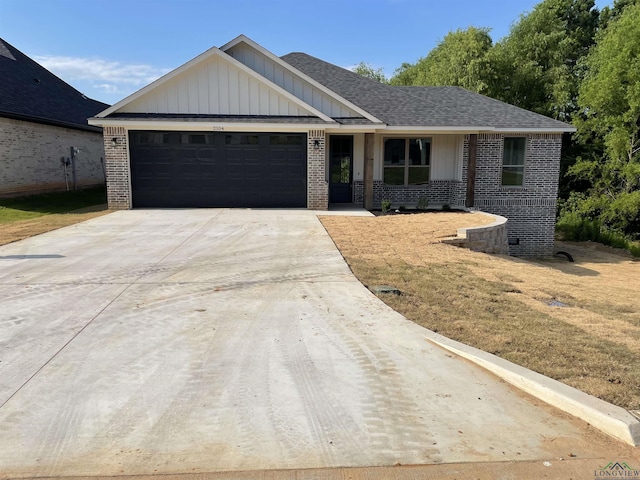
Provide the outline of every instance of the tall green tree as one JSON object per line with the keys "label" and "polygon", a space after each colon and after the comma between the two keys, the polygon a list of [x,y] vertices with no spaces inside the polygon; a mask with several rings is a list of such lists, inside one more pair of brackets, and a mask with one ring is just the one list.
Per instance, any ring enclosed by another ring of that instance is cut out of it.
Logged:
{"label": "tall green tree", "polygon": [[583,117],[577,122],[579,130],[578,141],[596,146],[591,154],[580,158],[569,170],[569,175],[589,185],[585,194],[574,192],[566,208],[590,218],[601,220],[605,227],[636,238],[640,237],[640,2],[625,7],[617,17],[609,18],[606,27],[597,34],[595,47],[586,59],[587,74],[580,88],[579,103]]}
{"label": "tall green tree", "polygon": [[361,62],[354,67],[352,71],[356,73],[379,82],[382,83],[388,83],[387,79],[382,68],[375,69],[373,66],[365,62]]}
{"label": "tall green tree", "polygon": [[615,0],[613,6],[605,6],[600,13],[600,28],[606,28],[609,22],[618,18],[621,14],[624,9],[628,6],[637,4],[640,0]]}
{"label": "tall green tree", "polygon": [[459,86],[477,92],[485,92],[487,85],[485,78],[489,67],[486,57],[492,45],[492,41],[487,28],[477,28],[472,26],[464,30],[458,30],[448,33],[440,43],[423,58],[419,59],[415,64],[404,63],[395,73],[390,82],[394,85],[440,85]]}
{"label": "tall green tree", "polygon": [[519,21],[512,26],[509,35],[495,45],[488,58],[493,69],[488,91],[489,95],[515,105],[565,121],[570,121],[577,110],[577,97],[580,82],[585,73],[581,61],[589,51],[598,25],[599,14],[592,0],[542,0],[530,13],[521,16]]}

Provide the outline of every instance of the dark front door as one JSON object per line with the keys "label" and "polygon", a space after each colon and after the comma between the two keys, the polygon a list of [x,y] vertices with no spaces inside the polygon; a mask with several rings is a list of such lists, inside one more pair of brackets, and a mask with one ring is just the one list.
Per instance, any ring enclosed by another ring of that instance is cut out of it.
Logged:
{"label": "dark front door", "polygon": [[332,203],[352,203],[352,198],[353,155],[353,136],[337,135],[330,136],[330,170],[329,201]]}

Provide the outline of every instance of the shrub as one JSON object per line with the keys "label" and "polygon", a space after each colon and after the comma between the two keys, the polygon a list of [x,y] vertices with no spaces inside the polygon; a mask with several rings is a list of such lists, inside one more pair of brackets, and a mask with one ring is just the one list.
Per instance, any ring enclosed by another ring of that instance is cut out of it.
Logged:
{"label": "shrub", "polygon": [[634,257],[640,257],[640,242],[632,241],[621,233],[607,229],[597,218],[593,220],[582,217],[575,212],[564,212],[560,217],[556,226],[556,230],[564,240],[573,241],[592,241],[602,243],[616,248],[627,249]]}

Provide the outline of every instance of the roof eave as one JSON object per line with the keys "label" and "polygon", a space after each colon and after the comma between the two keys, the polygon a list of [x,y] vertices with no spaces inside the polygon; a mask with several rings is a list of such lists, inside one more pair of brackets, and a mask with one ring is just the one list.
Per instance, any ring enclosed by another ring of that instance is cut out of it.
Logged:
{"label": "roof eave", "polygon": [[278,131],[287,130],[306,131],[311,129],[326,128],[335,128],[336,123],[291,123],[277,122],[269,123],[235,122],[195,121],[157,120],[110,118],[104,118],[94,117],[89,119],[89,124],[103,127],[112,126],[116,126],[123,127],[129,130],[163,130],[218,131]]}
{"label": "roof eave", "polygon": [[399,125],[390,125],[385,127],[380,127],[376,126],[376,130],[395,131],[415,131],[463,133],[477,134],[486,133],[537,133],[541,134],[550,133],[556,134],[561,133],[571,133],[576,131],[576,128],[570,125],[562,127],[503,127],[481,126],[443,126]]}
{"label": "roof eave", "polygon": [[523,128],[513,127],[505,128],[507,127],[496,127],[493,131],[497,133],[562,133],[573,133],[577,131],[576,127],[569,125],[561,127],[527,127]]}
{"label": "roof eave", "polygon": [[85,125],[62,121],[58,120],[35,116],[4,111],[0,111],[0,117],[47,125],[84,131],[99,133],[103,130],[95,124],[89,124]]}

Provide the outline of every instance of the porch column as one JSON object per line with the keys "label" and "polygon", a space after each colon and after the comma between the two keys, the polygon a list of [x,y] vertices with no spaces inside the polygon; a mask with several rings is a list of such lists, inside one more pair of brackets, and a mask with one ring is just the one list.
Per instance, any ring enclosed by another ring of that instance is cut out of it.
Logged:
{"label": "porch column", "polygon": [[477,146],[477,134],[469,134],[468,158],[467,181],[466,203],[466,207],[473,207],[474,205],[475,190],[476,170]]}
{"label": "porch column", "polygon": [[363,204],[364,208],[369,210],[373,208],[373,181],[374,149],[374,133],[365,133],[364,156],[363,183]]}

